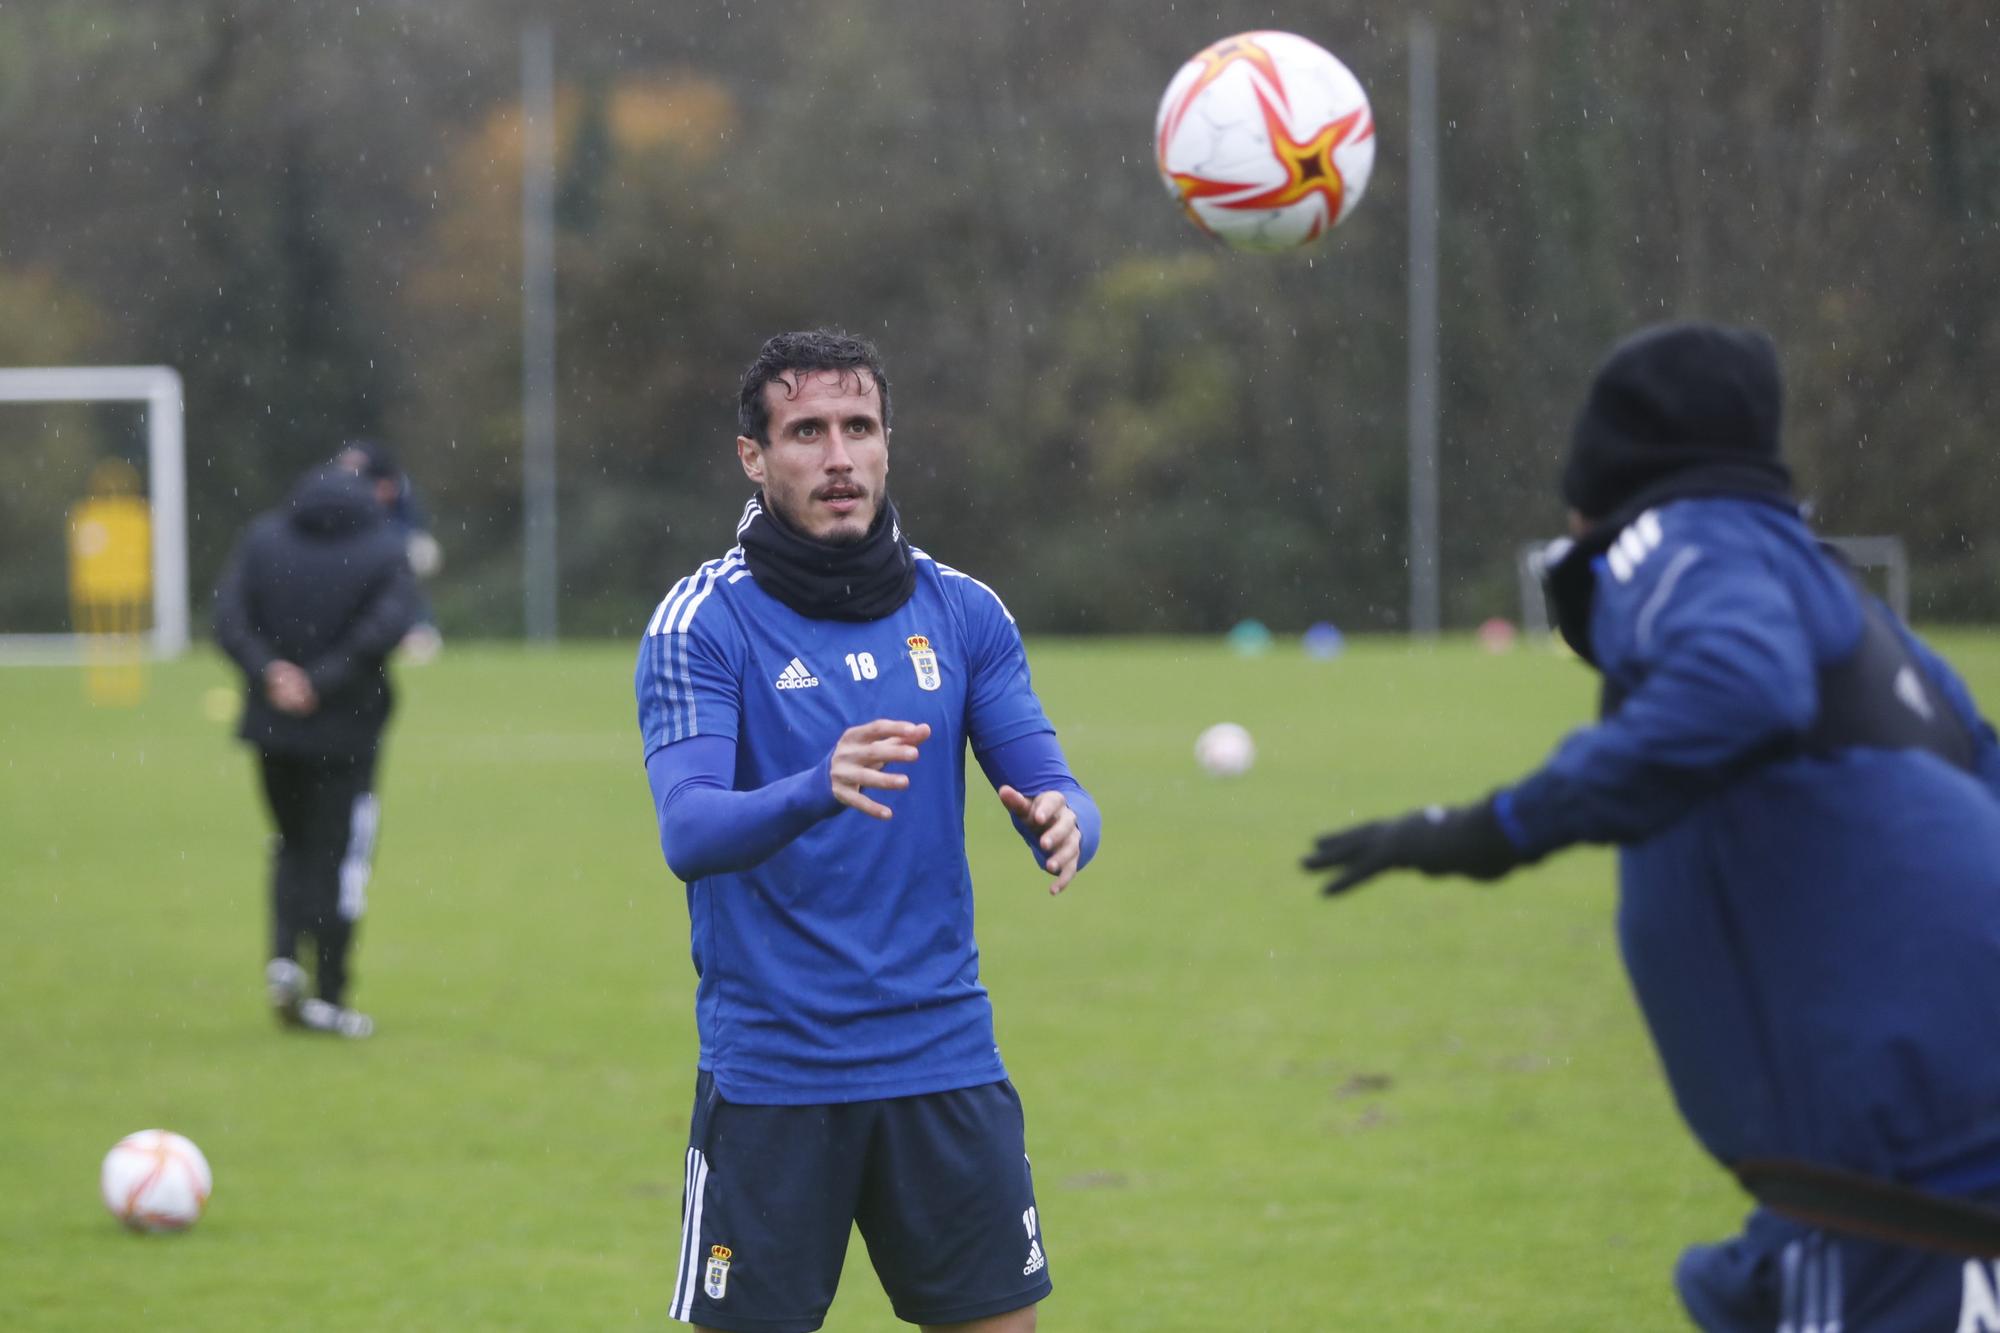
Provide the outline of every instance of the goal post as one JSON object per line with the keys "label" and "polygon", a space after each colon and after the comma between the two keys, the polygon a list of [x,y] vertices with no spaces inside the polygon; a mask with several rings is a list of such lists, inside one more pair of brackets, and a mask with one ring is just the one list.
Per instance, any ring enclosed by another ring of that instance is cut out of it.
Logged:
{"label": "goal post", "polygon": [[[147,646],[154,657],[175,657],[186,651],[190,638],[190,622],[183,388],[180,374],[166,366],[0,368],[0,404],[131,402],[144,406],[147,443],[146,491],[151,519],[152,626]],[[0,635],[0,662],[82,660],[86,654],[85,634],[28,633]]]}

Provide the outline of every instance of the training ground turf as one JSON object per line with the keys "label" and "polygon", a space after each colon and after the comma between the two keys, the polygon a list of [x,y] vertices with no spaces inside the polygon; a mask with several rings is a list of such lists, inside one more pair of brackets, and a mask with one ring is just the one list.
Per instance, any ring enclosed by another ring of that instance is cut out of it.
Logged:
{"label": "training ground turf", "polygon": [[[695,1056],[683,896],[658,854],[631,715],[629,644],[542,652],[454,645],[436,665],[400,672],[404,701],[383,765],[384,831],[353,997],[380,1025],[362,1044],[278,1032],[263,1007],[263,822],[249,759],[210,712],[231,676],[213,655],[155,668],[139,709],[90,709],[74,669],[0,670],[0,1326],[12,1330],[664,1329]],[[1022,1094],[1057,1294],[1043,1310],[1045,1330],[1634,1330],[1683,1328],[1666,1277],[1681,1244],[1730,1230],[1744,1203],[1679,1128],[1616,963],[1608,855],[1578,851],[1493,888],[1395,878],[1328,905],[1293,865],[1312,833],[1353,816],[1475,795],[1533,762],[1590,707],[1591,677],[1540,648],[1488,657],[1461,640],[1427,650],[1363,641],[1329,664],[1284,648],[1247,660],[1206,642],[1030,642],[1040,692],[1107,820],[1102,856],[1056,901],[976,776],[969,822],[984,963],[1005,1057]],[[183,1237],[125,1234],[96,1201],[98,1160],[121,1134],[156,1125],[189,1134],[212,1160],[217,1187],[206,1220]],[[1246,778],[1207,780],[1190,758],[1196,732],[1225,718],[1248,725],[1261,750]],[[828,1329],[894,1327],[857,1242]],[[2000,699],[2000,640],[1941,637],[1987,700]]]}

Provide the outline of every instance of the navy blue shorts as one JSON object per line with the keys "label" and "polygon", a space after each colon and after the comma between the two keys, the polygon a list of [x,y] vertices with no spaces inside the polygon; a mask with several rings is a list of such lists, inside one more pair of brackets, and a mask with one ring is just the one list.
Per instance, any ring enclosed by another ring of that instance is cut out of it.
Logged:
{"label": "navy blue shorts", "polygon": [[1052,1291],[1025,1145],[1022,1106],[1010,1081],[904,1098],[809,1106],[743,1105],[723,1100],[707,1070],[698,1076],[687,1159],[681,1243],[670,1315],[683,1322],[746,1333],[808,1333],[821,1327],[837,1286],[852,1228],[858,1224],[876,1271],[900,1319],[919,1324],[944,1324],[989,1317],[1034,1304]]}
{"label": "navy blue shorts", "polygon": [[1741,1236],[1719,1244],[1692,1247],[1682,1255],[1674,1276],[1678,1294],[1696,1326],[1708,1333],[1951,1333],[1953,1329],[2000,1330],[2000,1272],[1993,1263],[1847,1237],[1794,1223],[1760,1208],[1752,1213]]}

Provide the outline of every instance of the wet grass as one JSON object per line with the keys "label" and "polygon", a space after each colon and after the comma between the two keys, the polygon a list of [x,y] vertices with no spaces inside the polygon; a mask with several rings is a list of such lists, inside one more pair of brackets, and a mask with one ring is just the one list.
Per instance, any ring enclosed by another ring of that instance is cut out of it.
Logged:
{"label": "wet grass", "polygon": [[[627,644],[535,652],[454,645],[437,665],[402,673],[405,702],[383,767],[384,837],[360,950],[356,1000],[381,1026],[359,1045],[279,1034],[261,1006],[263,825],[249,760],[204,708],[231,677],[213,656],[157,667],[139,709],[90,709],[74,670],[0,670],[0,1323],[11,1330],[662,1328],[673,1269],[694,1042],[683,895],[659,862],[631,719]],[[1039,689],[1108,819],[1104,853],[1062,900],[1050,900],[995,804],[969,813],[984,966],[1009,1067],[1023,1094],[1057,1293],[1042,1313],[1047,1330],[1681,1328],[1666,1276],[1680,1245],[1733,1228],[1743,1203],[1686,1140],[1659,1079],[1614,954],[1609,857],[1576,852],[1493,889],[1396,879],[1329,906],[1291,866],[1311,833],[1352,816],[1474,795],[1530,764],[1590,707],[1586,673],[1547,654],[1362,642],[1331,664],[1283,650],[1245,661],[1205,642],[1032,643]],[[123,1133],[159,1124],[189,1134],[213,1161],[217,1189],[206,1220],[184,1237],[132,1237],[105,1216],[94,1195],[98,1158]],[[1204,779],[1190,761],[1194,733],[1222,718],[1245,723],[1260,741],[1259,763],[1233,783]],[[858,1244],[828,1328],[846,1333],[894,1326]],[[1988,697],[2000,697],[2000,642],[1945,639]]]}

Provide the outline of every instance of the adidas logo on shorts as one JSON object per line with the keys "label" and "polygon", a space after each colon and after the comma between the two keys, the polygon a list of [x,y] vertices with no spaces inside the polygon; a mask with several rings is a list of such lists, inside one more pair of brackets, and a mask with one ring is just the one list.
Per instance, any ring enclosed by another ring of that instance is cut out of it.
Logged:
{"label": "adidas logo on shorts", "polygon": [[820,680],[795,656],[780,674],[775,683],[777,689],[784,690],[818,687]]}
{"label": "adidas logo on shorts", "polygon": [[1030,1245],[1026,1262],[1022,1270],[1023,1276],[1028,1276],[1040,1271],[1046,1264],[1046,1259],[1036,1234],[1038,1218],[1036,1208],[1031,1207],[1022,1214],[1022,1222],[1027,1232]]}

